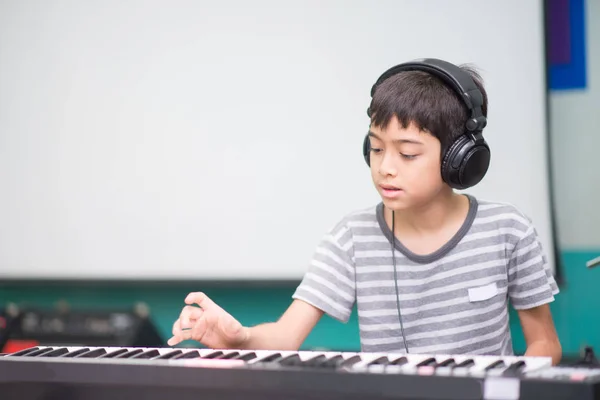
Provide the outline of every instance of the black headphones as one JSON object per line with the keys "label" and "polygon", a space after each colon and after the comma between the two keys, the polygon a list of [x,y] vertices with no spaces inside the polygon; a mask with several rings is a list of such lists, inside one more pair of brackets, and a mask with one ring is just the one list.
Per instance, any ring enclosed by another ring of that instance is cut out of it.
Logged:
{"label": "black headphones", "polygon": [[[489,167],[491,155],[489,147],[483,137],[482,131],[488,122],[482,112],[483,96],[470,75],[455,65],[442,60],[429,58],[416,60],[400,64],[389,69],[381,75],[371,89],[371,98],[375,93],[377,87],[388,78],[401,72],[417,70],[427,72],[439,78],[455,91],[463,101],[471,114],[465,125],[465,132],[454,141],[447,149],[442,159],[441,169],[442,179],[451,187],[457,189],[465,189],[473,186],[480,182],[486,174]],[[363,155],[366,162],[370,167],[370,140],[366,134],[363,144]],[[371,117],[370,108],[366,113]]]}

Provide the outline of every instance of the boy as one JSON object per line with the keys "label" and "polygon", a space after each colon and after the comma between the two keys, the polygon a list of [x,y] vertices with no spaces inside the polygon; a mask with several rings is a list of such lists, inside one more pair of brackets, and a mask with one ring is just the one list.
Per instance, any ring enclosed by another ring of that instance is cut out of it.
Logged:
{"label": "boy", "polygon": [[527,345],[526,356],[551,356],[554,364],[560,360],[561,350],[548,305],[558,292],[534,228],[529,219],[510,205],[484,201],[453,191],[470,187],[479,182],[487,171],[490,154],[481,132],[486,125],[487,96],[478,74],[465,67],[461,68],[440,60],[428,59],[406,63],[386,71],[374,85],[368,114],[371,118],[370,130],[363,145],[363,152],[382,202],[374,207],[345,216],[323,239],[317,248],[309,269],[293,296],[293,302],[277,322],[246,328],[202,293],[189,293],[179,319],[174,324],[169,346],[187,339],[194,339],[211,348],[231,348],[297,350],[324,313],[345,323],[357,302],[362,351],[399,352],[440,354],[478,354],[513,355],[508,316],[508,300],[518,312]]}

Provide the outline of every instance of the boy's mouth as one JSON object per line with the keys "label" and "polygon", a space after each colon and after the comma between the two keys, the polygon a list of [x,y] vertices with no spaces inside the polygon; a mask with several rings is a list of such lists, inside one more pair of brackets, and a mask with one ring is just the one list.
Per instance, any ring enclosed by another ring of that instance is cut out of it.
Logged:
{"label": "boy's mouth", "polygon": [[391,198],[396,197],[402,193],[403,191],[402,189],[392,185],[383,184],[379,184],[380,188],[382,189],[382,193],[384,197],[389,197]]}

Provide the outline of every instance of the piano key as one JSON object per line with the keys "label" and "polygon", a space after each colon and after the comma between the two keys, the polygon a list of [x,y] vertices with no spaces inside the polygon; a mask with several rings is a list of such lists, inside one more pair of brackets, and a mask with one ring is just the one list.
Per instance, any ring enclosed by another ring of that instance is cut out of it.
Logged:
{"label": "piano key", "polygon": [[41,349],[38,347],[30,347],[32,348],[27,348],[14,353],[10,353],[9,356],[13,357],[18,356],[23,356],[27,354],[28,354]]}
{"label": "piano key", "polygon": [[471,367],[475,365],[475,363],[473,359],[469,358],[453,366],[453,368],[467,368]]}
{"label": "piano key", "polygon": [[389,364],[389,360],[388,357],[384,356],[382,356],[373,360],[367,364],[367,366],[378,365],[384,365]]}
{"label": "piano key", "polygon": [[208,354],[201,357],[201,358],[206,359],[211,359],[220,358],[224,353],[221,351],[215,351]]}
{"label": "piano key", "polygon": [[338,355],[333,356],[325,361],[320,366],[324,368],[334,368],[338,367],[345,361],[343,357],[343,356],[338,354]]}
{"label": "piano key", "polygon": [[322,367],[323,363],[327,362],[327,358],[324,354],[320,354],[306,360],[302,361],[302,366],[309,367]]}
{"label": "piano key", "polygon": [[87,348],[79,348],[63,355],[62,354],[61,358],[72,358],[89,351],[90,349],[86,347]]}
{"label": "piano key", "polygon": [[282,358],[278,360],[277,361],[278,364],[284,366],[294,366],[299,365],[302,363],[302,359],[300,358],[299,354],[293,354],[286,357]]}
{"label": "piano key", "polygon": [[450,367],[456,365],[454,358],[449,358],[445,360],[436,364],[435,366],[438,367]]}
{"label": "piano key", "polygon": [[120,349],[116,350],[107,353],[99,357],[100,358],[114,358],[120,355],[128,352],[129,350],[125,348]]}
{"label": "piano key", "polygon": [[176,349],[178,350],[175,350],[165,353],[153,358],[152,360],[163,360],[170,359],[178,355],[183,353],[182,350]]}
{"label": "piano key", "polygon": [[282,353],[273,353],[256,361],[255,363],[265,363],[278,360],[282,358],[283,358],[281,354]]}
{"label": "piano key", "polygon": [[117,359],[121,359],[130,358],[134,356],[143,352],[143,349],[139,348],[137,349],[130,350],[126,352],[115,357],[113,358]]}
{"label": "piano key", "polygon": [[403,356],[391,361],[390,360],[390,365],[396,365],[400,366],[408,363],[409,362],[407,357],[405,356]]}
{"label": "piano key", "polygon": [[523,371],[525,369],[526,365],[525,361],[521,360],[520,360],[513,363],[506,368],[507,369],[503,371],[503,376],[516,376],[520,375]]}
{"label": "piano key", "polygon": [[69,349],[65,347],[62,347],[41,355],[41,357],[57,357],[65,354],[69,352]]}
{"label": "piano key", "polygon": [[150,350],[144,351],[130,358],[133,359],[150,359],[155,357],[160,356],[160,352],[156,349],[152,349]]}
{"label": "piano key", "polygon": [[349,368],[362,361],[362,359],[359,355],[355,355],[343,361],[339,366],[340,367],[345,368]]}
{"label": "piano key", "polygon": [[434,368],[436,374],[439,375],[451,375],[455,366],[458,365],[455,359],[451,357],[439,362],[432,366],[432,368]]}
{"label": "piano key", "polygon": [[240,355],[240,353],[236,351],[223,355],[223,356],[219,358],[222,359],[232,359]]}
{"label": "piano key", "polygon": [[186,352],[180,355],[174,357],[173,360],[186,359],[200,358],[200,353],[196,350],[194,350],[192,351]]}
{"label": "piano key", "polygon": [[415,365],[417,366],[415,367],[431,366],[436,364],[436,359],[433,357],[429,357],[422,361]]}
{"label": "piano key", "polygon": [[53,349],[53,347],[49,347],[45,348],[39,349],[38,350],[25,354],[25,357],[38,357],[44,354],[51,352]]}
{"label": "piano key", "polygon": [[103,348],[97,348],[80,354],[75,356],[75,358],[97,358],[107,353],[105,349]]}
{"label": "piano key", "polygon": [[488,371],[505,367],[505,364],[503,360],[496,360],[484,368],[484,371]]}
{"label": "piano key", "polygon": [[254,359],[258,357],[257,356],[255,352],[251,352],[249,353],[243,354],[232,358],[236,360],[249,361]]}

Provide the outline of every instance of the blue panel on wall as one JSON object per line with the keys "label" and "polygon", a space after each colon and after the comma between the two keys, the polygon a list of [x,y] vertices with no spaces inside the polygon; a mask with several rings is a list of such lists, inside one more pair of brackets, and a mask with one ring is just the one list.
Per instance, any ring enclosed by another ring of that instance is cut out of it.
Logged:
{"label": "blue panel on wall", "polygon": [[[546,0],[548,17],[546,21],[548,34],[549,48],[549,84],[551,90],[585,89],[587,84],[586,51],[585,0],[568,0],[568,13],[565,9],[565,0]],[[568,40],[565,40],[565,27],[568,27]],[[568,58],[563,54],[568,53]]]}

